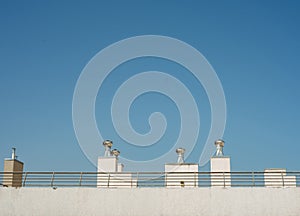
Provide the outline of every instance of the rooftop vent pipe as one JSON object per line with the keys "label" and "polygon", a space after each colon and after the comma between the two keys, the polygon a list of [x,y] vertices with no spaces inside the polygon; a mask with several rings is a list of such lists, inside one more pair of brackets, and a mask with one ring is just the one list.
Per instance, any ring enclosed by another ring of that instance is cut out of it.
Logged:
{"label": "rooftop vent pipe", "polygon": [[177,163],[180,164],[184,163],[184,157],[185,149],[183,148],[180,148],[176,149],[176,152],[178,155]]}
{"label": "rooftop vent pipe", "polygon": [[112,155],[111,148],[113,144],[114,143],[110,140],[106,140],[103,142],[103,147],[104,145],[105,149],[104,157],[108,157]]}
{"label": "rooftop vent pipe", "polygon": [[11,159],[15,160],[17,158],[16,153],[16,148],[14,146],[12,149],[12,155]]}
{"label": "rooftop vent pipe", "polygon": [[216,141],[215,142],[216,148],[217,148],[216,152],[216,156],[220,156],[220,157],[224,156],[223,152],[223,148],[225,143],[223,140],[219,139]]}
{"label": "rooftop vent pipe", "polygon": [[120,151],[116,149],[113,149],[111,152],[113,156],[115,156],[117,159],[120,154]]}

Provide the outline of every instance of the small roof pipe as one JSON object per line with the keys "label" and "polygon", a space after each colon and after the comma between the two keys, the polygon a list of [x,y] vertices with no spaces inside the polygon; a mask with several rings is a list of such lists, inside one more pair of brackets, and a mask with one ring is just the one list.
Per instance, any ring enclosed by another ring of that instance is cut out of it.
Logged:
{"label": "small roof pipe", "polygon": [[12,155],[11,159],[15,160],[17,156],[16,155],[16,148],[14,146],[12,149]]}
{"label": "small roof pipe", "polygon": [[215,145],[217,149],[216,152],[216,156],[217,156],[221,157],[224,156],[223,152],[223,148],[225,143],[226,142],[220,139],[219,139],[215,141]]}
{"label": "small roof pipe", "polygon": [[180,148],[176,149],[176,152],[178,155],[177,163],[180,164],[184,163],[184,157],[185,149],[183,148]]}
{"label": "small roof pipe", "polygon": [[104,157],[108,157],[112,155],[111,148],[113,144],[114,143],[110,140],[106,140],[103,142],[103,147],[104,145],[105,149]]}
{"label": "small roof pipe", "polygon": [[115,156],[117,159],[120,154],[120,151],[116,149],[113,149],[111,152],[113,156]]}

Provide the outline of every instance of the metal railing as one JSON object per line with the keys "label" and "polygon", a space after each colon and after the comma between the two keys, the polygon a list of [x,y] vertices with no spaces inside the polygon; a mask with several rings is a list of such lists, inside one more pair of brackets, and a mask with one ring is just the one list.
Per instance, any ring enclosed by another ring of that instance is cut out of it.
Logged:
{"label": "metal railing", "polygon": [[7,187],[51,187],[55,188],[60,187],[88,187],[111,188],[117,188],[124,187],[128,188],[143,187],[300,187],[300,172],[279,172],[273,171],[275,172],[172,172],[168,173],[162,172],[125,172],[119,173],[87,172],[0,172],[0,186]]}

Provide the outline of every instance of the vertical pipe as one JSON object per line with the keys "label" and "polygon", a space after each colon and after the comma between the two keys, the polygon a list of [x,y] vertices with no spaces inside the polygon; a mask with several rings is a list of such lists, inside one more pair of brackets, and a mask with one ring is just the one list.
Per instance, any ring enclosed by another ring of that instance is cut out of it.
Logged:
{"label": "vertical pipe", "polygon": [[14,146],[12,149],[12,158],[13,160],[16,159],[16,148]]}

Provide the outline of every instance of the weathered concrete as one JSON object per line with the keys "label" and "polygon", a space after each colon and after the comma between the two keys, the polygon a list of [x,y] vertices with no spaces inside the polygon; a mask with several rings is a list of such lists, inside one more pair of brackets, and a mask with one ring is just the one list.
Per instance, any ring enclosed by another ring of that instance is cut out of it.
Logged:
{"label": "weathered concrete", "polygon": [[153,216],[160,215],[178,215],[182,216],[186,215],[225,216],[300,216],[300,188],[197,188],[184,188],[180,189],[160,188],[109,189],[95,188],[60,188],[56,189],[48,188],[0,188],[0,216],[11,216],[15,215],[22,216],[41,215],[45,216],[52,215],[58,216],[93,215],[149,215]]}

